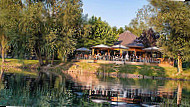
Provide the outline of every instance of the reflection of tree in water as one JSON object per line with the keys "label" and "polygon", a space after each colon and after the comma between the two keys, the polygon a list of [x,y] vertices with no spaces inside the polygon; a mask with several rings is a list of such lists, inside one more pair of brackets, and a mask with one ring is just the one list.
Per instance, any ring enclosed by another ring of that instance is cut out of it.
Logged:
{"label": "reflection of tree in water", "polygon": [[[104,77],[96,79],[90,79],[93,80],[100,80],[97,82],[86,82],[87,86],[86,87],[84,82],[82,83],[76,81],[73,82],[72,80],[76,80],[80,77],[70,76],[75,79],[69,79],[64,76],[66,75],[59,75],[51,73],[45,72],[39,72],[37,76],[32,76],[20,74],[7,73],[3,74],[1,83],[0,84],[0,105],[5,105],[38,106],[96,106],[101,106],[110,105],[107,103],[94,103],[92,99],[100,99],[112,101],[129,101],[132,99],[138,103],[139,101],[144,103],[155,102],[160,104],[164,106],[171,105],[176,106],[178,100],[180,104],[180,98],[181,100],[181,105],[189,106],[189,97],[190,92],[186,91],[189,89],[184,89],[185,84],[189,85],[183,81],[183,85],[175,81],[149,80],[128,79],[124,79]],[[89,88],[89,83],[98,83]],[[141,98],[143,100],[137,100]],[[183,86],[183,91],[181,90]]]}
{"label": "reflection of tree in water", "polygon": [[[65,85],[65,79],[62,79],[62,76],[56,76],[50,73],[39,72],[39,75],[36,77],[28,76],[20,74],[5,73],[3,76],[0,86],[5,86],[0,89],[0,105],[4,105],[27,106],[57,106],[59,105],[64,106],[79,105],[75,103],[74,100],[76,101],[76,94],[75,96],[72,92],[72,90],[68,90]],[[82,100],[84,99],[79,99],[79,104],[82,103],[86,102]]]}
{"label": "reflection of tree in water", "polygon": [[[188,87],[190,85],[188,81],[184,82],[171,81],[167,80],[160,80],[144,79],[146,80],[139,79],[121,78],[119,80],[114,78],[107,77],[107,80],[105,81],[111,81],[115,82],[116,81],[123,85],[123,88],[125,88],[121,90],[125,90],[126,87],[129,87],[129,90],[126,91],[132,92],[130,91],[132,90],[134,93],[135,91],[142,94],[138,95],[141,98],[142,102],[143,103],[158,103],[165,106],[165,105],[169,105],[178,106],[176,105],[190,106],[189,100],[190,98],[190,92],[186,92],[186,94],[184,94],[184,87]],[[186,83],[186,86],[182,85],[182,83]],[[102,77],[98,77],[102,80],[104,78]],[[146,93],[148,93],[148,96],[146,96]],[[182,91],[182,87],[183,89],[183,94]],[[187,89],[185,90],[190,90],[188,89]],[[142,89],[143,91],[140,90]],[[131,90],[130,89],[131,87]],[[149,94],[150,93],[152,94]]]}

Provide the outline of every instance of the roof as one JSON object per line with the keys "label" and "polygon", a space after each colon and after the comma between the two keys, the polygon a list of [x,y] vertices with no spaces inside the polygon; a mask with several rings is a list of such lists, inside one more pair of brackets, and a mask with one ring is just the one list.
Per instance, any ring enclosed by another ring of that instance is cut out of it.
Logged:
{"label": "roof", "polygon": [[161,49],[157,47],[149,47],[142,50],[149,51],[157,51]]}
{"label": "roof", "polygon": [[76,51],[90,51],[90,50],[84,47],[76,49]]}
{"label": "roof", "polygon": [[118,48],[127,49],[129,48],[122,45],[113,45],[112,48]]}
{"label": "roof", "polygon": [[125,31],[125,32],[119,35],[118,41],[122,41],[121,44],[122,45],[126,46],[131,43],[133,43],[136,39],[138,37],[129,31]]}
{"label": "roof", "polygon": [[112,48],[108,46],[103,44],[101,44],[99,45],[94,46],[91,48]]}
{"label": "roof", "polygon": [[129,44],[126,46],[131,47],[135,47],[144,48],[144,45],[142,43],[138,43],[134,42]]}

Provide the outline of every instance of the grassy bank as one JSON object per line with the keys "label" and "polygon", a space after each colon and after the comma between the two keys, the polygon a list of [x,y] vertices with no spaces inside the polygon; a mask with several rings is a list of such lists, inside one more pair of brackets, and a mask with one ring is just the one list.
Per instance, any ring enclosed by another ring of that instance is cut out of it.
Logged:
{"label": "grassy bank", "polygon": [[[4,68],[2,70],[5,72],[10,73],[14,73],[21,74],[19,73],[26,75],[31,75],[36,76],[37,74],[36,70],[37,71],[38,70],[32,69],[30,68],[36,68],[40,67],[38,65],[38,61],[36,60],[28,60],[12,59],[6,59],[6,61],[3,65]],[[0,58],[0,69],[2,65],[2,60]]]}
{"label": "grassy bank", "polygon": [[[35,68],[39,66],[38,64],[38,60],[28,60],[14,59],[6,59],[6,62],[4,64],[5,67],[14,67],[12,68],[18,67],[16,68],[22,67],[26,67]],[[2,64],[2,59],[0,59],[0,67]]]}
{"label": "grassy bank", "polygon": [[[113,64],[97,63],[81,62],[83,61],[77,62],[70,62],[62,63],[59,61],[54,62],[57,63],[52,67],[45,67],[54,70],[66,71],[78,71],[87,72],[91,72],[95,73],[95,72],[114,73],[123,73],[140,75],[151,76],[163,77],[176,78],[190,79],[190,70],[188,69],[185,70],[182,74],[178,75],[177,74],[177,68],[173,67],[162,67],[158,66],[142,65],[117,65]],[[33,68],[31,67],[36,68],[38,67],[38,60],[28,60],[10,59],[6,59],[5,66],[5,67],[22,68],[24,67]],[[0,58],[0,65],[2,65],[1,60]]]}
{"label": "grassy bank", "polygon": [[190,79],[190,70],[184,70],[183,74],[177,75],[177,68],[173,67],[162,67],[158,66],[142,65],[120,65],[110,64],[96,63],[78,62],[71,62],[68,64],[66,64],[62,66],[61,65],[62,69],[72,71],[80,70],[84,72],[91,72],[114,73],[122,73],[133,74],[140,75],[151,76],[162,77],[177,78],[186,79]]}

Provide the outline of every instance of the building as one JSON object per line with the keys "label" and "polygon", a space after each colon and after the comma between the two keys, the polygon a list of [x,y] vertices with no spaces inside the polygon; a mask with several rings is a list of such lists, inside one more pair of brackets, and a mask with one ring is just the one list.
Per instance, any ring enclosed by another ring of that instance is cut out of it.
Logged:
{"label": "building", "polygon": [[144,45],[141,43],[137,43],[135,42],[137,38],[138,37],[129,31],[125,31],[125,32],[119,35],[118,40],[119,41],[121,41],[121,45],[125,46],[129,48],[128,51],[129,56],[133,55],[136,56],[142,56],[142,58],[145,52],[144,49],[143,51]]}

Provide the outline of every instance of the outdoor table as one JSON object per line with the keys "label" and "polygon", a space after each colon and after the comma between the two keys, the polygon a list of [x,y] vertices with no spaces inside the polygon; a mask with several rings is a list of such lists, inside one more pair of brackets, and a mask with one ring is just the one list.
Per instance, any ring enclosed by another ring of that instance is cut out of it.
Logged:
{"label": "outdoor table", "polygon": [[159,63],[162,63],[164,59],[165,58],[157,58],[159,61]]}

